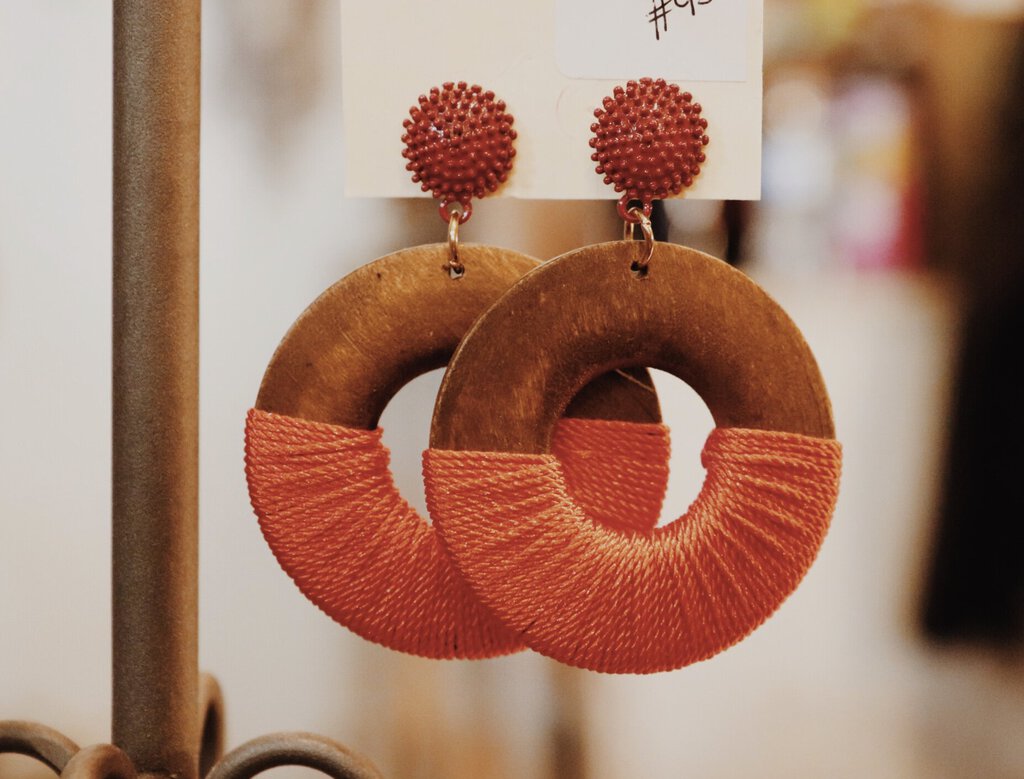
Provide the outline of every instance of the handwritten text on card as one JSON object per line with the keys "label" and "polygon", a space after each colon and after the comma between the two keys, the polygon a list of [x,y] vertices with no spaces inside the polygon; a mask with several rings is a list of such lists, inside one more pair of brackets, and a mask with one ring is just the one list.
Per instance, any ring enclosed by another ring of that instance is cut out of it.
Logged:
{"label": "handwritten text on card", "polygon": [[677,9],[688,9],[691,16],[696,16],[697,7],[711,4],[713,0],[667,0],[651,0],[652,9],[647,14],[649,20],[654,26],[655,40],[661,40],[661,33],[668,33],[668,18],[670,13]]}
{"label": "handwritten text on card", "polygon": [[757,0],[555,0],[556,58],[559,69],[570,78],[619,79],[643,76],[659,77],[679,81],[744,81],[747,76],[749,34]]}

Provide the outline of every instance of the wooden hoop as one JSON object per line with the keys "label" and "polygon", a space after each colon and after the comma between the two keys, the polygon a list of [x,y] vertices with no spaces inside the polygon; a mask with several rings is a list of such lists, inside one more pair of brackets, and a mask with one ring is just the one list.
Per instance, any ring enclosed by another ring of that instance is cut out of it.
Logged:
{"label": "wooden hoop", "polygon": [[623,367],[646,366],[666,370],[689,384],[706,402],[718,427],[737,427],[798,433],[823,438],[835,438],[831,409],[820,371],[802,335],[780,306],[744,274],[706,254],[673,244],[658,243],[645,274],[630,270],[643,246],[624,241],[588,246],[552,260],[526,275],[474,324],[450,362],[435,407],[431,433],[431,449],[533,453],[548,453],[552,428],[575,393],[593,377]]}
{"label": "wooden hoop", "polygon": [[[352,428],[375,429],[386,405],[405,384],[421,374],[446,365],[472,323],[525,274],[539,265],[537,260],[509,249],[470,244],[460,244],[459,255],[466,268],[465,275],[453,280],[448,270],[449,252],[448,244],[432,244],[399,251],[366,264],[331,286],[304,311],[282,340],[265,372],[255,405],[259,410]],[[641,422],[660,422],[660,408],[647,370],[629,370],[598,376],[579,392],[566,411],[567,416]],[[484,405],[492,403],[489,396],[479,398]]]}

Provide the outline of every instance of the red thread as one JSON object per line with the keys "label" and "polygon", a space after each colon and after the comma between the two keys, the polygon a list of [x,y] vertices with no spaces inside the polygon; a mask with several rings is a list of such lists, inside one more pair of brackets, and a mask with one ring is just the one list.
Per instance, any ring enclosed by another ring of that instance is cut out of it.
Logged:
{"label": "red thread", "polygon": [[713,430],[701,455],[707,474],[700,494],[682,518],[665,527],[627,535],[591,522],[567,492],[564,470],[553,455],[428,450],[423,457],[427,503],[438,534],[459,569],[480,599],[534,650],[568,664],[603,672],[644,673],[678,668],[709,657],[741,640],[772,614],[797,585],[813,561],[827,531],[838,492],[842,449],[836,441],[780,432],[725,428]]}
{"label": "red thread", "polygon": [[[246,471],[251,500],[265,538],[283,568],[312,602],[335,620],[367,639],[397,650],[434,658],[480,658],[521,650],[519,638],[481,605],[453,568],[434,531],[398,493],[389,470],[389,453],[382,443],[380,430],[360,430],[294,418],[252,409],[246,420]],[[556,426],[552,449],[564,460],[567,488],[586,508],[595,507],[594,519],[627,530],[650,528],[656,524],[666,484],[669,447],[667,427],[657,424],[565,419]]]}
{"label": "red thread", "polygon": [[644,424],[610,420],[563,418],[555,426],[551,443],[552,453],[561,462],[569,494],[584,508],[591,519],[612,528],[641,531],[655,527],[658,521],[669,476],[670,441],[667,427],[660,424]]}

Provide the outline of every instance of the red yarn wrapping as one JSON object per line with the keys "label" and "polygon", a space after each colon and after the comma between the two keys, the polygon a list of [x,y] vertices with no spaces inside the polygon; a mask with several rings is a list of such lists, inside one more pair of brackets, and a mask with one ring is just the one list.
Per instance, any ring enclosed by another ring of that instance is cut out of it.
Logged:
{"label": "red yarn wrapping", "polygon": [[[292,577],[301,591],[326,614],[365,638],[396,650],[434,658],[482,658],[521,650],[519,639],[480,604],[453,568],[434,531],[398,493],[389,470],[389,453],[382,443],[380,430],[366,431],[304,420],[252,409],[246,420],[246,471],[251,500],[264,536],[284,570]],[[587,509],[594,508],[592,519],[629,530],[655,526],[667,482],[669,443],[667,427],[655,424],[565,419],[556,426],[552,449],[564,460],[567,488]]]}
{"label": "red yarn wrapping", "polygon": [[561,464],[569,493],[585,510],[589,518],[608,527],[636,531],[647,530],[657,526],[669,477],[670,440],[668,428],[663,425],[563,417],[554,427],[551,445],[553,454]]}
{"label": "red yarn wrapping", "polygon": [[568,664],[603,672],[646,673],[678,668],[709,657],[741,640],[773,613],[796,586],[814,560],[827,530],[838,492],[841,452],[838,442],[787,433],[727,428],[713,430],[701,456],[707,472],[702,491],[683,517],[664,527],[628,535],[591,522],[568,493],[564,472],[554,456],[545,455],[429,450],[423,455],[427,502],[439,536],[476,595],[533,650]]}

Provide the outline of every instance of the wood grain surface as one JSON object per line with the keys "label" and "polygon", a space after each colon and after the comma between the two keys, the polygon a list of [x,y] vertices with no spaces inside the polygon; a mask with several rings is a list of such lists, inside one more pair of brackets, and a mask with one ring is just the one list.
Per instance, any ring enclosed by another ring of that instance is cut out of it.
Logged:
{"label": "wood grain surface", "polygon": [[[460,258],[467,268],[462,278],[454,279],[448,274],[448,244],[433,244],[401,250],[364,265],[330,287],[304,311],[285,336],[267,367],[255,407],[279,414],[355,428],[374,429],[387,403],[410,379],[446,365],[472,323],[539,262],[535,259],[508,249],[472,244],[460,245]],[[660,422],[660,410],[650,377],[644,369],[597,375],[561,407],[570,416],[645,422]],[[519,359],[497,345],[496,360]]]}
{"label": "wood grain surface", "polygon": [[822,437],[834,437],[831,408],[817,364],[801,333],[780,306],[744,274],[721,261],[697,251],[668,243],[658,243],[645,276],[630,270],[641,242],[613,242],[585,247],[549,261],[523,278],[477,321],[456,352],[445,375],[435,409],[431,433],[431,448],[472,451],[548,452],[552,426],[581,387],[597,375],[623,367],[647,366],[668,371],[689,384],[707,404],[717,425],[793,432]]}

